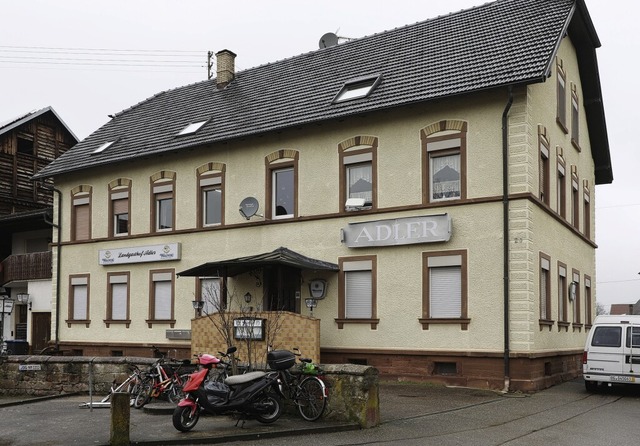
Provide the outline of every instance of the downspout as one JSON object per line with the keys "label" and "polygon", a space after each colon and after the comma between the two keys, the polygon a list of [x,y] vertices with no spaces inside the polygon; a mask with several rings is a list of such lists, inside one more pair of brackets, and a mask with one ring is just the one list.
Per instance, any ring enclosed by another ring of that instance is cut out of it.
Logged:
{"label": "downspout", "polygon": [[61,218],[62,192],[58,189],[43,182],[42,181],[41,186],[46,189],[52,190],[57,193],[58,197],[57,204],[57,223],[46,222],[57,229],[57,238],[56,242],[57,246],[56,257],[56,292],[55,296],[56,310],[55,320],[56,324],[55,333],[55,347],[56,351],[59,351],[59,343],[60,309],[60,301],[59,297],[60,293],[60,278],[61,274],[60,270],[61,256]]}
{"label": "downspout", "polygon": [[510,384],[510,340],[509,301],[509,197],[509,183],[508,176],[509,172],[508,165],[509,161],[508,156],[509,152],[508,135],[508,114],[513,103],[512,85],[508,85],[508,101],[502,115],[502,146],[503,168],[503,273],[503,297],[504,301],[503,305],[504,359],[504,387],[503,392],[508,392]]}

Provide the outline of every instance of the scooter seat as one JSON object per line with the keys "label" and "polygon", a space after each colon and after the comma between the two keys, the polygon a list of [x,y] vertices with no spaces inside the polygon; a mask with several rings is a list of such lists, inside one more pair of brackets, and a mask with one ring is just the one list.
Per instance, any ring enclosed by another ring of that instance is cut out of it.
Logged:
{"label": "scooter seat", "polygon": [[256,379],[261,378],[267,374],[263,371],[256,371],[250,372],[244,374],[231,376],[225,379],[224,383],[230,386],[241,384],[252,381]]}

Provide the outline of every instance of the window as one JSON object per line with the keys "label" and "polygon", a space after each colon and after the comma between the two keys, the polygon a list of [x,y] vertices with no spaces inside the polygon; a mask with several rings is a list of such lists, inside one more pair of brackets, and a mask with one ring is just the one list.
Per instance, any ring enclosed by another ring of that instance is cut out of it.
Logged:
{"label": "window", "polygon": [[550,155],[549,142],[546,136],[546,129],[539,125],[539,133],[538,137],[539,141],[540,161],[539,168],[539,178],[540,182],[539,187],[540,200],[549,207],[550,203],[550,160],[549,162]]}
{"label": "window", "polygon": [[267,185],[267,216],[272,219],[282,219],[293,218],[297,216],[297,183],[298,161],[299,155],[298,151],[289,149],[284,149],[273,153],[265,157]]}
{"label": "window", "polygon": [[581,318],[581,307],[580,300],[581,302],[580,291],[580,272],[574,269],[572,272],[572,280],[575,285],[575,295],[569,297],[572,301],[573,305],[573,327],[579,329],[582,327]]}
{"label": "window", "polygon": [[577,85],[572,83],[571,88],[571,141],[573,146],[580,151],[579,138],[579,122],[580,118],[579,113],[579,101],[577,93]]}
{"label": "window", "polygon": [[551,276],[550,271],[551,261],[550,257],[540,252],[540,288],[539,292],[540,312],[540,324],[549,326],[553,325],[551,313]]}
{"label": "window", "polygon": [[131,323],[129,315],[129,272],[123,273],[108,273],[107,306],[107,312],[105,322],[107,327],[114,323],[126,324],[127,329]]}
{"label": "window", "polygon": [[153,228],[152,232],[169,231],[174,230],[175,220],[174,192],[175,180],[175,172],[162,171],[151,177],[152,195],[153,204],[152,205],[152,216]]}
{"label": "window", "polygon": [[466,198],[466,123],[459,121],[447,120],[432,124],[421,131],[423,150],[423,200],[425,204],[429,203]]}
{"label": "window", "polygon": [[74,323],[83,323],[88,327],[90,323],[89,316],[89,274],[85,275],[73,275],[69,277],[69,297],[68,320],[66,321],[69,327]]}
{"label": "window", "polygon": [[382,75],[377,75],[364,78],[359,78],[346,82],[333,100],[332,103],[338,103],[361,98],[368,97],[382,79]]}
{"label": "window", "polygon": [[[630,349],[636,349],[640,347],[640,327],[634,326],[636,327],[626,327],[626,347]],[[635,355],[633,363],[637,362]]]}
{"label": "window", "polygon": [[572,224],[575,229],[579,231],[580,222],[580,218],[579,214],[580,210],[580,204],[579,183],[579,179],[577,173],[577,167],[574,165],[572,165],[571,191],[572,195]]}
{"label": "window", "polygon": [[348,199],[358,198],[364,200],[364,205],[358,210],[376,209],[377,153],[378,138],[369,136],[357,136],[344,141],[338,145],[339,157],[341,166],[340,171],[340,198],[339,208],[341,212],[347,212],[346,204]]}
{"label": "window", "polygon": [[556,121],[566,134],[568,130],[566,123],[566,74],[563,68],[563,62],[559,58],[556,66],[557,86],[557,114]]}
{"label": "window", "polygon": [[360,256],[339,259],[340,270],[339,275],[339,299],[337,324],[340,330],[345,323],[361,323],[370,324],[371,329],[376,329],[378,324],[376,302],[376,256]]}
{"label": "window", "polygon": [[422,317],[419,321],[424,329],[428,329],[430,324],[460,324],[462,329],[466,330],[470,321],[467,314],[467,251],[459,251],[433,252],[423,253],[422,272]]}
{"label": "window", "polygon": [[110,141],[106,142],[97,147],[93,152],[93,154],[96,154],[101,153],[111,146],[116,142],[114,141]]}
{"label": "window", "polygon": [[21,136],[17,136],[17,153],[31,155],[35,155],[34,150],[34,141],[32,135],[25,135]]}
{"label": "window", "polygon": [[567,268],[564,263],[558,262],[558,322],[559,330],[563,327],[568,327],[568,313],[567,308],[568,304],[567,299],[568,288],[567,277]]}
{"label": "window", "polygon": [[558,147],[557,166],[557,212],[561,217],[566,218],[566,168],[564,160],[562,154],[562,149]]}
{"label": "window", "polygon": [[585,313],[585,324],[587,328],[591,326],[593,321],[592,308],[593,303],[592,300],[591,284],[591,280],[590,276],[586,275],[584,277],[584,291]]}
{"label": "window", "polygon": [[197,132],[207,121],[205,120],[203,121],[196,122],[188,125],[182,130],[178,133],[178,136],[181,136],[193,134]]}
{"label": "window", "polygon": [[173,329],[175,323],[174,316],[174,270],[156,270],[150,272],[150,283],[151,281],[150,291],[149,320],[147,322],[150,328],[155,323],[169,323]]}
{"label": "window", "polygon": [[131,181],[127,179],[114,180],[109,186],[110,194],[110,210],[109,233],[114,237],[129,235],[130,231],[130,199]]}
{"label": "window", "polygon": [[224,224],[224,177],[226,166],[222,163],[214,163],[212,162],[199,167],[197,170],[199,186],[198,209],[198,227],[216,226]]}
{"label": "window", "polygon": [[584,221],[583,226],[583,231],[586,238],[591,238],[591,217],[590,194],[588,180],[584,180],[583,191],[583,217]]}
{"label": "window", "polygon": [[71,236],[73,241],[89,240],[91,237],[91,192],[92,188],[89,186],[80,186],[72,190],[72,217]]}
{"label": "window", "polygon": [[199,279],[198,300],[203,302],[203,306],[200,312],[200,315],[207,315],[216,313],[225,308],[224,303],[224,299],[221,301],[221,281],[223,280],[218,277],[201,277]]}
{"label": "window", "polygon": [[622,327],[617,327],[597,326],[594,333],[591,344],[592,346],[607,347],[621,347],[621,341]]}
{"label": "window", "polygon": [[272,209],[273,213],[272,218],[289,218],[294,216],[294,197],[295,193],[294,170],[293,168],[276,169],[272,171],[272,191],[271,195],[272,199]]}

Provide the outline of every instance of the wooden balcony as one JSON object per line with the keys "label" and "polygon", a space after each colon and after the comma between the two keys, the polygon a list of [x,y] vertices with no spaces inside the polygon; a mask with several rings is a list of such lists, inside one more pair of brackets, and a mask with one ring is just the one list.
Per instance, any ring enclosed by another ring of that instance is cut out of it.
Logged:
{"label": "wooden balcony", "polygon": [[10,282],[16,282],[43,279],[52,279],[52,251],[47,251],[18,255],[10,255],[1,262],[0,275],[0,286]]}

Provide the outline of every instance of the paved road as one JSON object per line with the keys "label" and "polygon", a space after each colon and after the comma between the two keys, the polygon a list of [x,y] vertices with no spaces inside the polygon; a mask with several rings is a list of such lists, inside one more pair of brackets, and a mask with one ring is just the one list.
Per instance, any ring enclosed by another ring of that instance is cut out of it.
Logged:
{"label": "paved road", "polygon": [[[500,445],[519,446],[530,445],[579,446],[604,445],[635,446],[640,444],[640,387],[609,389],[594,395],[586,393],[582,381],[572,381],[532,395],[512,394],[504,395],[489,391],[394,383],[382,383],[380,390],[382,424],[376,428],[364,430],[355,429],[353,425],[335,423],[324,419],[314,423],[305,422],[298,417],[285,416],[270,426],[248,420],[244,428],[236,427],[233,420],[222,417],[207,417],[202,419],[191,433],[180,433],[172,427],[170,415],[152,415],[139,410],[131,409],[131,442],[140,445],[169,445],[222,444],[267,446],[410,445]],[[110,409],[81,409],[78,404],[87,401],[87,396],[75,396],[4,407],[0,398],[0,446],[43,445],[109,445]]]}
{"label": "paved road", "polygon": [[[385,394],[391,389],[387,388],[381,394],[381,404],[392,403],[383,412],[383,424],[377,428],[367,430],[316,434],[303,439],[292,437],[228,444],[233,445],[323,446],[370,445],[382,446],[467,445],[471,446],[494,445],[524,446],[535,445],[573,446],[640,445],[640,389],[618,388],[592,395],[585,392],[583,382],[575,380],[532,395],[491,395],[481,391],[472,392],[467,389],[432,389],[409,386],[395,389],[396,395]],[[456,400],[462,396],[467,400],[465,405]]]}

